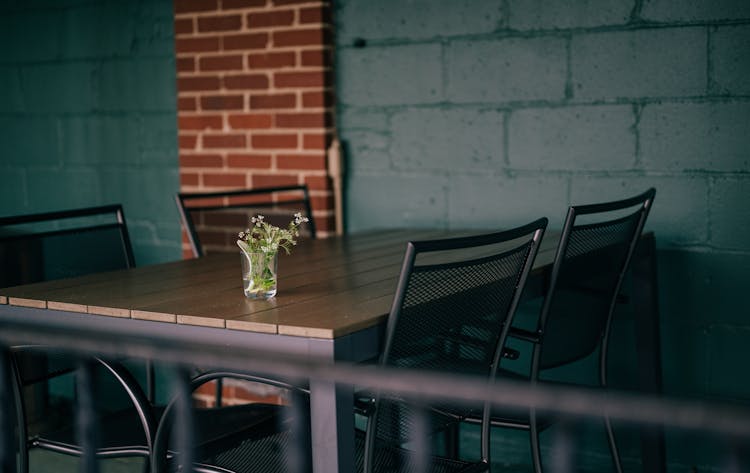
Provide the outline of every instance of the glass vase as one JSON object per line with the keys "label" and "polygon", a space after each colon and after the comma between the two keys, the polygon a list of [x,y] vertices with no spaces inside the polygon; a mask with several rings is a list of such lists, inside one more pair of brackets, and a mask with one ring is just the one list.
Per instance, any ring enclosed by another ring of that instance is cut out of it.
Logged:
{"label": "glass vase", "polygon": [[245,296],[249,298],[260,299],[267,299],[273,297],[277,292],[277,267],[278,253],[252,253],[241,251],[240,253],[242,270],[243,288]]}

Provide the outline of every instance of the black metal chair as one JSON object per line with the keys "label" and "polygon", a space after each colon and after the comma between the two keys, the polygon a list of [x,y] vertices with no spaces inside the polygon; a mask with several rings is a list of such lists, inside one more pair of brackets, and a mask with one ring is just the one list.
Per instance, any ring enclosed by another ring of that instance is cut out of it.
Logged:
{"label": "black metal chair", "polygon": [[[622,299],[620,292],[630,261],[641,234],[655,195],[654,188],[628,199],[604,203],[574,206],[569,208],[553,265],[548,290],[545,296],[535,330],[511,329],[510,336],[532,344],[529,377],[532,383],[553,383],[544,377],[545,371],[580,361],[598,352],[598,385],[592,388],[607,388],[607,350],[613,314],[616,306]],[[542,472],[542,462],[539,433],[558,420],[547,414],[542,415],[533,410],[523,415],[492,410],[491,426],[529,430],[533,465],[537,473]],[[622,467],[610,420],[605,417],[604,422],[615,471],[622,472]],[[566,384],[580,383],[580,380],[566,380]],[[514,373],[503,371],[505,375],[516,377]],[[481,422],[476,416],[473,422]]]}
{"label": "black metal chair", "polygon": [[[513,356],[513,352],[506,349],[506,342],[512,319],[548,220],[544,218],[524,226],[504,232],[451,239],[409,242],[407,249],[396,294],[387,323],[385,344],[380,363],[385,367],[421,370],[451,374],[471,374],[490,380],[494,379],[501,357]],[[429,405],[378,392],[374,397],[365,433],[357,436],[360,453],[358,460],[364,472],[409,471],[415,452],[410,451],[409,442],[416,439],[412,427],[420,412],[425,416],[426,433],[431,436],[443,433],[469,416],[478,415],[483,419],[478,458],[471,460],[450,458],[433,453],[422,457],[427,459],[429,471],[449,472],[458,471],[484,471],[489,469],[489,404],[478,406]]]}
{"label": "black metal chair", "polygon": [[[96,422],[101,427],[97,442],[97,457],[150,456],[156,423],[149,398],[131,373],[120,362],[98,358],[83,360],[54,351],[54,347],[16,346],[11,349],[9,366],[15,381],[14,388],[18,433],[19,471],[28,471],[30,449],[38,448],[76,456],[82,455],[81,445],[75,434],[74,395],[59,402],[50,402],[48,383],[53,379],[59,384],[64,376],[78,376],[81,363],[93,364],[92,372],[101,375],[100,388],[108,385],[111,389],[94,400],[99,408]],[[0,218],[0,287],[19,285],[134,267],[134,257],[121,204]],[[147,391],[151,394],[153,387],[152,371],[147,367]]]}
{"label": "black metal chair", "polygon": [[228,252],[239,251],[236,245],[237,233],[247,227],[250,217],[260,213],[264,215],[266,221],[280,227],[286,227],[295,213],[299,212],[308,218],[308,222],[300,227],[300,232],[303,237],[316,238],[316,228],[312,213],[308,188],[304,185],[271,187],[203,193],[180,193],[175,197],[194,257],[199,257],[211,252]]}

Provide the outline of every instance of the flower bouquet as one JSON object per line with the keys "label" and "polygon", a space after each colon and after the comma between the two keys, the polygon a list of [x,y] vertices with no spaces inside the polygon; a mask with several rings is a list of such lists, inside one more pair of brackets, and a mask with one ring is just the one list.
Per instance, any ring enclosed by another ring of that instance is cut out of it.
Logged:
{"label": "flower bouquet", "polygon": [[266,299],[274,296],[277,291],[277,258],[279,249],[283,249],[288,255],[296,244],[296,240],[299,236],[299,225],[310,220],[297,212],[286,228],[281,228],[266,222],[263,215],[258,215],[251,218],[249,228],[239,233],[237,243],[241,251],[243,286],[245,297]]}

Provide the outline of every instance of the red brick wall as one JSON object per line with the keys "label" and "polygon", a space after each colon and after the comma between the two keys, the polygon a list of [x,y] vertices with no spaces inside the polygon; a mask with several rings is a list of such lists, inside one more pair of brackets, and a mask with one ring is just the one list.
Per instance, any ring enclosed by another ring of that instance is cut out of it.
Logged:
{"label": "red brick wall", "polygon": [[332,31],[329,0],[174,0],[181,190],[196,191],[306,183],[310,188],[315,219],[322,236],[335,231],[332,191],[326,168],[326,150],[333,136]]}

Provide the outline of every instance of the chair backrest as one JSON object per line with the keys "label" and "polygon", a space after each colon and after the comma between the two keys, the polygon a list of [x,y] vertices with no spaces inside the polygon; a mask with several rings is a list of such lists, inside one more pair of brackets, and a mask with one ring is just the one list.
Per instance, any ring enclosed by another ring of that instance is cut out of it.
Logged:
{"label": "chair backrest", "polygon": [[[511,320],[548,220],[543,218],[529,224],[509,231],[449,239],[408,242],[397,289],[387,324],[385,344],[380,363],[386,366],[455,374],[472,374],[490,379],[494,378]],[[397,446],[408,440],[411,434],[410,403],[378,395],[374,413],[368,425],[365,453],[366,472],[371,468],[379,444]],[[482,441],[482,458],[488,458],[489,417],[485,417]],[[431,414],[429,424],[431,429],[440,430],[442,419]]]}
{"label": "chair backrest", "polygon": [[135,263],[122,205],[103,206],[27,215],[0,217],[0,287],[85,275],[90,273],[135,267]]}
{"label": "chair backrest", "polygon": [[312,214],[309,193],[307,185],[293,185],[291,186],[258,188],[205,193],[179,193],[175,198],[194,256],[199,257],[212,252],[231,252],[238,251],[236,243],[238,233],[248,227],[250,218],[258,214],[264,215],[266,221],[282,228],[287,226],[295,213],[301,213],[310,220],[299,228],[302,238],[316,238],[316,228]]}
{"label": "chair backrest", "polygon": [[620,289],[632,255],[641,234],[655,195],[653,188],[637,196],[619,201],[570,207],[567,216],[556,254],[550,280],[550,286],[543,305],[539,323],[539,328],[542,334],[542,343],[538,345],[532,364],[532,370],[551,368],[585,358],[601,347],[602,355],[606,356],[607,336]]}

